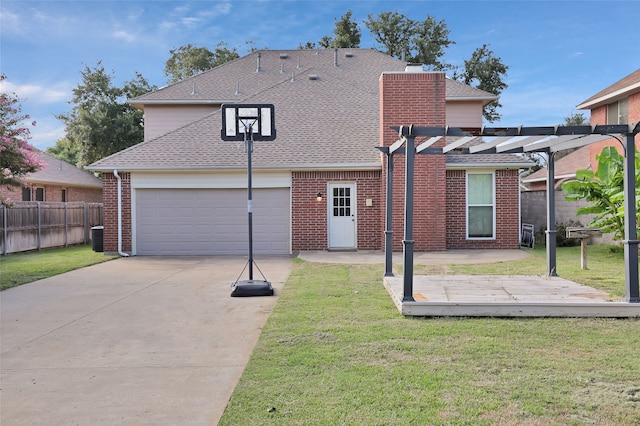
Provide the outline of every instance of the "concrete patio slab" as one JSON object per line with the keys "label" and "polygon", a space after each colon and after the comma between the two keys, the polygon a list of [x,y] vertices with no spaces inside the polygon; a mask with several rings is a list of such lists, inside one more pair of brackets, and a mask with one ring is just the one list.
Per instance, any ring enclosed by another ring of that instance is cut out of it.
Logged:
{"label": "concrete patio slab", "polygon": [[640,317],[640,304],[614,300],[605,292],[558,277],[532,276],[515,276],[443,275],[413,276],[413,297],[416,301],[403,301],[403,288],[404,280],[402,276],[384,277],[383,282],[399,311],[405,316],[468,316],[509,317]]}

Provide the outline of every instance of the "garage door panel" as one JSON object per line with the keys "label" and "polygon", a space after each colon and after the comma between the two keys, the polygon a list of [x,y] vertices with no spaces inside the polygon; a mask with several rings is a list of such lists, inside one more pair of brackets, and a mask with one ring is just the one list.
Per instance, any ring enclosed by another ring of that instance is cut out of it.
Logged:
{"label": "garage door panel", "polygon": [[[248,250],[248,234],[247,195],[246,190],[236,189],[137,189],[136,194],[136,243],[137,255],[203,255],[246,254]],[[288,188],[253,189],[253,230],[254,254],[288,254],[290,250],[290,207]]]}

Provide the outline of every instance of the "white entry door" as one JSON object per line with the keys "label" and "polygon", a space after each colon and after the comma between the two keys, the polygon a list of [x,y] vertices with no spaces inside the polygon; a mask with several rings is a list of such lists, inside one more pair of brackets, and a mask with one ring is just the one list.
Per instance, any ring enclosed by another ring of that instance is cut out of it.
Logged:
{"label": "white entry door", "polygon": [[337,183],[333,184],[329,184],[328,193],[329,195],[328,206],[329,248],[345,249],[356,248],[356,204],[355,183]]}

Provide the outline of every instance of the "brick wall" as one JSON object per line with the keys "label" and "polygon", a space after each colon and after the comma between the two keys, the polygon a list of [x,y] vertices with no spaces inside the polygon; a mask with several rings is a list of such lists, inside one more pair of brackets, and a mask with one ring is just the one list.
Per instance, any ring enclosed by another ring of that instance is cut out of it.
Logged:
{"label": "brick wall", "polygon": [[[45,196],[45,201],[52,202],[62,202],[62,189],[67,189],[67,202],[89,202],[102,203],[102,189],[87,188],[53,185],[37,185],[31,187],[32,195],[32,199],[35,201],[36,196],[35,191],[36,187],[44,188]],[[0,198],[4,199],[9,198],[13,201],[22,201],[22,187],[8,188],[4,187],[0,187]]]}
{"label": "brick wall", "polygon": [[[595,171],[597,168],[597,164],[596,155],[599,155],[604,147],[611,146],[615,146],[618,152],[622,154],[623,150],[620,144],[617,140],[612,138],[601,142],[590,144],[590,161]],[[635,123],[640,121],[640,93],[630,95],[628,105],[629,110],[628,123]],[[602,125],[607,123],[607,105],[591,109],[590,125]],[[635,135],[635,144],[640,150],[640,134]]]}
{"label": "brick wall", "polygon": [[495,170],[496,200],[496,240],[467,240],[466,235],[466,172],[462,170],[451,170],[447,173],[447,210],[448,214],[446,219],[447,241],[447,248],[452,249],[515,249],[519,247],[519,233],[520,223],[518,209],[519,196],[518,179],[518,170]]}
{"label": "brick wall", "polygon": [[[114,253],[118,251],[118,213],[117,190],[117,179],[110,173],[105,173],[103,178],[104,232],[104,253]],[[124,252],[131,252],[132,248],[131,207],[131,196],[130,173],[119,173],[122,183],[122,248]]]}
{"label": "brick wall", "polygon": [[[384,227],[380,221],[381,195],[381,180],[379,171],[301,171],[292,173],[292,251],[307,250],[324,250],[328,247],[327,224],[327,187],[329,183],[343,182],[356,184],[357,238],[357,249],[381,249],[383,242],[383,235]],[[320,203],[315,197],[318,192],[322,193],[323,199]],[[372,199],[372,206],[366,206],[366,199]]]}
{"label": "brick wall", "polygon": [[[445,100],[446,78],[444,73],[421,73],[384,73],[380,79],[380,146],[389,146],[398,139],[398,134],[389,127],[402,125],[429,126],[446,126],[446,104]],[[444,225],[446,221],[446,164],[444,155],[417,155],[415,163],[414,198],[414,250],[419,251],[434,251],[446,249],[446,229]],[[402,251],[402,240],[404,236],[404,203],[405,155],[396,155],[394,162],[393,191],[393,251]],[[381,212],[381,223],[384,224],[385,207],[383,198]],[[386,178],[382,178],[382,194],[386,191]],[[383,170],[386,170],[386,156],[383,160]],[[437,146],[443,146],[445,141],[440,141]],[[422,140],[416,139],[417,146]]]}

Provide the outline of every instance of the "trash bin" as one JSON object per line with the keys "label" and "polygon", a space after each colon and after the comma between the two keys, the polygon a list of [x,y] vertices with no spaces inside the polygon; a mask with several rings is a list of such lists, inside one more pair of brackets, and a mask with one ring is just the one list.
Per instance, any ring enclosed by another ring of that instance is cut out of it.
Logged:
{"label": "trash bin", "polygon": [[95,252],[104,252],[103,243],[103,237],[104,227],[102,226],[91,227],[91,236],[92,250]]}

